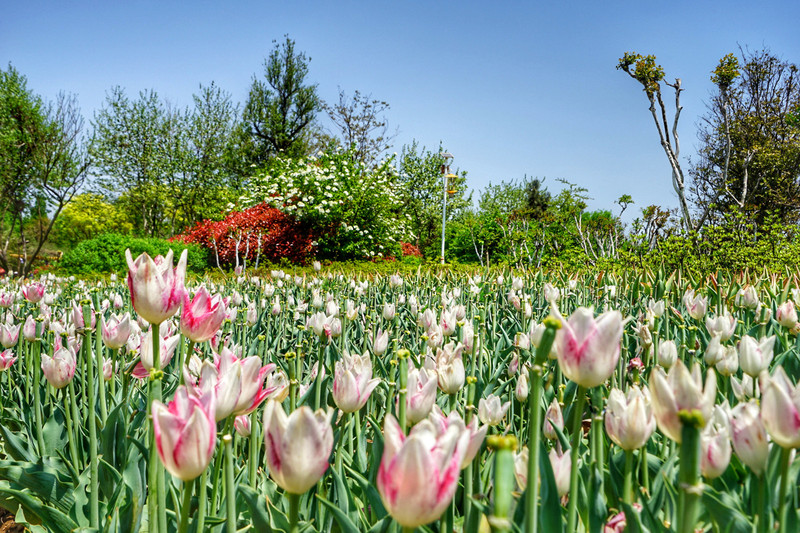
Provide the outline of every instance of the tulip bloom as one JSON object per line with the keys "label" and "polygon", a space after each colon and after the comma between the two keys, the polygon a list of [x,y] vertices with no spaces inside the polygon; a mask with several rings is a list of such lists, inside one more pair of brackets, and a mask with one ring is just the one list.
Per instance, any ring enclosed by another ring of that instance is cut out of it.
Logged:
{"label": "tulip bloom", "polygon": [[25,299],[32,303],[37,303],[43,299],[45,291],[45,287],[43,284],[34,282],[28,285],[22,286],[22,292]]}
{"label": "tulip bloom", "polygon": [[48,382],[55,388],[59,389],[69,384],[75,374],[77,362],[75,353],[71,347],[65,347],[56,351],[52,358],[44,352],[41,356],[41,368]]}
{"label": "tulip bloom", "polygon": [[201,286],[192,300],[186,293],[184,296],[183,309],[181,314],[180,327],[182,334],[194,342],[201,343],[211,339],[219,330],[227,314],[226,302],[219,295],[211,296],[205,287]]}
{"label": "tulip bloom", "polygon": [[527,401],[529,393],[528,376],[526,372],[521,372],[517,380],[517,384],[515,388],[515,397],[521,404]]}
{"label": "tulip bloom", "polygon": [[754,399],[746,403],[740,403],[732,411],[731,422],[731,437],[733,448],[740,460],[753,470],[756,475],[761,475],[766,469],[769,452],[769,446],[766,432],[758,405]]}
{"label": "tulip bloom", "polygon": [[564,424],[563,415],[558,399],[554,397],[546,412],[542,430],[543,435],[550,440],[554,440],[558,439],[558,435],[554,428],[554,426],[563,431]]}
{"label": "tulip bloom", "polygon": [[660,340],[658,345],[657,354],[658,363],[665,368],[669,369],[674,365],[678,358],[677,347],[674,340]]}
{"label": "tulip bloom", "polygon": [[798,315],[793,301],[788,300],[777,307],[776,314],[776,320],[783,326],[790,329],[794,328],[798,323]]}
{"label": "tulip bloom", "polygon": [[9,349],[0,352],[0,371],[4,371],[9,369],[17,359],[14,355],[14,353]]}
{"label": "tulip bloom", "polygon": [[461,464],[461,470],[466,469],[478,453],[487,433],[489,427],[485,425],[478,426],[478,418],[473,416],[469,425],[465,425],[459,414],[455,411],[450,412],[446,418],[439,406],[434,406],[427,420],[431,421],[436,427],[438,436],[444,435],[450,425],[454,424],[468,432],[469,436],[469,443]]}
{"label": "tulip bloom", "polygon": [[647,441],[655,429],[656,423],[652,411],[648,389],[641,390],[638,386],[634,385],[629,388],[627,397],[618,389],[612,389],[609,395],[605,417],[605,425],[606,431],[611,439],[624,450],[629,451],[641,448]]}
{"label": "tulip bloom", "polygon": [[772,336],[764,338],[758,341],[748,335],[744,335],[739,344],[739,363],[744,373],[752,377],[756,377],[763,371],[768,369],[769,365],[773,358],[773,350],[776,337]]}
{"label": "tulip bloom", "polygon": [[368,352],[361,356],[344,353],[341,360],[336,362],[334,372],[333,393],[333,399],[339,409],[346,413],[351,413],[360,410],[366,403],[373,389],[380,383],[380,379],[372,379],[372,365]]}
{"label": "tulip bloom", "polygon": [[130,250],[126,250],[126,258],[129,270],[127,281],[131,296],[132,304],[138,315],[151,324],[160,324],[177,312],[183,300],[187,257],[188,251],[184,250],[179,259],[177,267],[173,270],[173,250],[169,251],[166,257],[158,256],[154,259],[145,253],[141,254],[134,262]]}
{"label": "tulip bloom", "polygon": [[36,339],[36,322],[33,317],[29,315],[26,320],[22,328],[22,334],[24,339],[29,342],[34,342]]}
{"label": "tulip bloom", "polygon": [[409,365],[407,384],[406,407],[406,416],[408,423],[414,424],[424,419],[430,413],[436,399],[437,383],[435,375],[431,376],[428,370],[424,368],[417,369],[413,365]]}
{"label": "tulip bloom", "polygon": [[557,491],[560,497],[569,493],[570,487],[571,465],[571,457],[569,453],[560,454],[555,448],[552,448],[548,455],[553,471],[555,479]]}
{"label": "tulip bloom", "polygon": [[490,426],[494,426],[500,424],[510,406],[510,402],[501,403],[500,397],[492,394],[485,398],[479,399],[478,416],[482,423]]}
{"label": "tulip bloom", "polygon": [[454,496],[458,483],[460,469],[469,441],[469,433],[457,424],[450,424],[444,433],[439,435],[433,423],[425,420],[412,429],[408,437],[404,435],[396,419],[389,413],[384,422],[384,449],[377,477],[377,485],[383,504],[391,516],[403,527],[413,528],[432,522],[440,517]]}
{"label": "tulip bloom", "polygon": [[727,310],[724,314],[716,316],[715,318],[707,317],[705,320],[706,327],[711,336],[718,336],[722,342],[729,340],[734,334],[737,323],[736,318],[728,313]]}
{"label": "tulip bloom", "polygon": [[386,350],[388,346],[388,332],[384,332],[379,329],[373,341],[373,351],[376,356],[381,356]]}
{"label": "tulip bloom", "polygon": [[437,349],[436,362],[436,369],[438,376],[438,383],[441,390],[447,394],[456,394],[463,387],[466,378],[464,365],[462,357],[463,345],[450,342],[441,349]]}
{"label": "tulip bloom", "polygon": [[690,316],[696,320],[700,320],[705,316],[707,309],[707,299],[699,294],[696,295],[694,290],[688,289],[683,297],[683,302]]}
{"label": "tulip bloom", "polygon": [[710,422],[703,431],[701,435],[701,472],[705,478],[712,479],[721,476],[728,467],[732,453],[730,439],[730,424],[727,401],[725,404],[716,406]]}
{"label": "tulip bloom", "polygon": [[277,484],[288,493],[303,494],[318,482],[329,467],[328,460],[333,447],[333,434],[331,426],[331,420],[334,410],[329,408],[327,412],[320,409],[315,412],[306,406],[299,407],[287,417],[281,405],[273,400],[269,400],[264,411],[263,425],[266,451],[266,459],[270,475]]}
{"label": "tulip bloom", "polygon": [[12,292],[0,291],[0,308],[10,308],[13,304],[17,296]]}
{"label": "tulip bloom", "polygon": [[527,446],[523,446],[519,452],[515,453],[514,460],[514,470],[516,482],[520,492],[523,492],[527,486],[527,472],[529,457],[529,452]]}
{"label": "tulip bloom", "polygon": [[21,325],[15,325],[0,324],[0,344],[4,348],[8,349],[14,347],[18,343]]}
{"label": "tulip bloom", "polygon": [[623,330],[621,313],[615,310],[606,312],[595,318],[591,308],[581,307],[574,312],[568,320],[564,320],[554,307],[554,315],[562,321],[562,328],[557,331],[555,342],[560,367],[567,378],[586,388],[592,388],[605,382],[614,372],[620,353],[620,343]]}
{"label": "tulip bloom", "polygon": [[246,415],[240,415],[235,418],[234,424],[234,428],[237,433],[241,436],[246,438],[250,436],[251,430],[250,417]]}
{"label": "tulip bloom", "polygon": [[190,481],[200,476],[210,463],[216,442],[216,423],[213,416],[215,398],[213,394],[200,398],[190,395],[185,387],[179,386],[173,399],[168,406],[157,400],[152,401],[152,415],[158,455],[165,468],[174,476],[184,481]]}
{"label": "tulip bloom", "polygon": [[716,393],[716,378],[712,369],[707,370],[705,387],[703,387],[699,363],[694,364],[691,373],[679,359],[666,376],[663,370],[657,367],[651,377],[650,386],[653,410],[658,426],[668,437],[676,442],[680,443],[682,427],[678,414],[681,411],[697,411],[701,413],[704,425],[710,420],[713,410]]}
{"label": "tulip bloom", "polygon": [[121,319],[114,315],[112,315],[107,322],[104,317],[101,317],[101,330],[102,340],[106,347],[112,350],[116,350],[125,345],[132,331],[132,328],[129,314],[125,313]]}
{"label": "tulip bloom", "polygon": [[[149,375],[149,371],[154,368],[153,349],[151,332],[149,329],[147,334],[141,338],[140,348],[140,361],[134,368],[131,374],[135,378],[144,379]],[[160,347],[159,351],[160,367],[163,371],[169,363],[174,355],[175,351],[180,340],[180,336],[176,335],[166,338],[160,336]]]}
{"label": "tulip bloom", "polygon": [[765,428],[774,441],[783,448],[800,448],[800,387],[793,385],[782,366],[778,366],[772,377],[766,377],[762,386],[761,414]]}

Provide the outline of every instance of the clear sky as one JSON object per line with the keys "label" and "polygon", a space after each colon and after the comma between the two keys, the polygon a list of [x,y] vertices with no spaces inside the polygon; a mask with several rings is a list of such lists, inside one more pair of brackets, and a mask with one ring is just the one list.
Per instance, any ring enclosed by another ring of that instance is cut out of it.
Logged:
{"label": "clear sky", "polygon": [[107,89],[119,84],[131,94],[150,87],[175,104],[187,106],[200,83],[215,82],[242,103],[254,74],[259,74],[274,41],[288,34],[311,59],[309,77],[325,100],[335,100],[339,87],[351,94],[356,89],[389,103],[388,121],[399,130],[395,150],[414,139],[435,150],[441,142],[455,156],[454,165],[468,172],[468,185],[477,193],[489,183],[529,176],[544,177],[551,192],[561,189],[555,178],[564,178],[588,189],[594,208],[610,207],[621,194],[633,195],[635,212],[650,203],[672,208],[678,204],[670,183],[670,171],[640,86],[614,66],[625,51],[655,54],[668,79],[682,78],[684,109],[680,125],[683,163],[696,152],[696,125],[714,88],[708,77],[722,55],[744,46],[756,50],[765,46],[786,60],[800,64],[800,4],[797,0],[727,1],[512,1],[285,1],[207,2],[141,1],[6,1],[0,16],[0,65],[12,64],[29,79],[29,88],[50,99],[60,91],[76,93],[87,120],[102,106]]}

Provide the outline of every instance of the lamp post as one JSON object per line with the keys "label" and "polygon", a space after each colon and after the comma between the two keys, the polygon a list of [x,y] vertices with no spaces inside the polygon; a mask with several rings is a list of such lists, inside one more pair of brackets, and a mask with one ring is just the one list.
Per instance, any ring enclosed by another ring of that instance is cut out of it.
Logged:
{"label": "lamp post", "polygon": [[450,164],[455,157],[449,152],[440,152],[440,156],[443,161],[441,168],[443,179],[443,202],[442,223],[441,246],[441,264],[445,264],[445,238],[446,216],[446,211],[448,191],[447,183],[450,176]]}

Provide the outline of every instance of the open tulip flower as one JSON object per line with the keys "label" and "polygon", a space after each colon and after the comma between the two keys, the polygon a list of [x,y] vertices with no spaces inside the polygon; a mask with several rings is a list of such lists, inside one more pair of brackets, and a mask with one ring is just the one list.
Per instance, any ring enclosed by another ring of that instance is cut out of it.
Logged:
{"label": "open tulip flower", "polygon": [[[140,361],[134,368],[131,375],[136,378],[143,379],[149,375],[150,370],[154,368],[153,348],[151,338],[151,333],[149,330],[142,338],[139,346],[140,352]],[[161,369],[165,369],[174,355],[175,351],[180,340],[180,335],[175,335],[171,337],[165,338],[159,335],[160,341],[159,357]]]}
{"label": "open tulip flower", "polygon": [[638,386],[634,385],[629,388],[627,395],[618,389],[612,389],[608,397],[608,402],[605,415],[605,427],[610,439],[624,450],[635,450],[641,448],[647,441],[655,429],[656,423],[650,403],[650,395],[647,389],[642,390]]}
{"label": "open tulip flower", "polygon": [[423,367],[418,369],[410,365],[408,373],[406,404],[407,402],[406,415],[407,421],[412,424],[416,423],[427,417],[433,407],[436,398],[437,384],[436,374]]}
{"label": "open tulip flower", "polygon": [[183,301],[187,258],[188,251],[184,250],[179,259],[177,267],[173,269],[173,250],[169,251],[166,257],[158,256],[153,260],[146,252],[133,260],[130,250],[126,250],[126,258],[129,270],[127,280],[133,306],[138,315],[151,324],[160,324],[175,314]]}
{"label": "open tulip flower", "polygon": [[76,355],[72,348],[68,347],[62,347],[56,351],[52,358],[46,354],[41,354],[41,367],[47,381],[55,388],[59,389],[65,387],[72,379],[75,373],[77,364]]}
{"label": "open tulip flower", "polygon": [[753,470],[754,474],[759,475],[765,471],[769,454],[769,445],[766,432],[758,405],[755,400],[751,400],[746,403],[740,403],[733,408],[731,415],[731,437],[733,448],[740,460]]}
{"label": "open tulip flower", "polygon": [[482,423],[490,426],[494,426],[500,424],[510,406],[510,401],[502,403],[500,398],[492,393],[486,398],[479,399],[478,416]]}
{"label": "open tulip flower", "polygon": [[743,372],[752,377],[758,377],[762,371],[767,370],[773,358],[773,352],[774,344],[776,339],[775,335],[757,340],[748,335],[744,335],[739,344],[739,364]]}
{"label": "open tulip flower", "polygon": [[620,311],[608,311],[595,318],[591,308],[581,307],[574,311],[568,320],[564,320],[555,307],[554,314],[562,323],[562,328],[557,331],[555,342],[559,364],[565,376],[585,388],[592,388],[605,382],[613,373],[620,355],[620,343],[623,330],[622,317]]}
{"label": "open tulip flower", "polygon": [[650,389],[654,414],[659,428],[671,439],[679,443],[681,439],[682,424],[679,417],[679,412],[684,411],[689,412],[696,411],[702,415],[703,426],[709,421],[713,411],[716,392],[716,378],[712,369],[707,370],[705,387],[703,387],[702,378],[699,363],[694,364],[691,373],[679,359],[666,375],[661,368],[656,368],[651,378]]}
{"label": "open tulip flower", "polygon": [[469,465],[477,454],[486,436],[489,426],[485,425],[478,426],[478,418],[473,416],[469,424],[465,425],[459,414],[455,411],[450,412],[446,417],[438,406],[434,406],[433,409],[427,419],[434,423],[438,435],[442,436],[450,425],[454,424],[461,428],[465,428],[469,435],[469,443],[460,467],[464,469]]}
{"label": "open tulip flower", "polygon": [[43,284],[34,282],[27,285],[23,285],[21,290],[25,299],[31,303],[39,303],[43,299],[45,292],[45,287]]}
{"label": "open tulip flower", "polygon": [[286,492],[294,494],[303,494],[318,482],[329,467],[329,459],[333,446],[333,435],[331,420],[334,410],[325,411],[321,410],[314,411],[306,406],[299,407],[287,417],[281,405],[273,400],[269,400],[265,407],[263,423],[266,452],[266,460],[270,476]]}
{"label": "open tulip flower", "polygon": [[110,349],[116,350],[125,345],[132,331],[131,323],[129,314],[125,313],[122,318],[112,315],[107,322],[104,316],[101,317],[101,334],[103,343]]}
{"label": "open tulip flower", "polygon": [[333,389],[332,393],[334,401],[339,409],[346,413],[352,413],[361,409],[366,403],[374,388],[380,383],[380,379],[372,377],[372,364],[368,352],[361,356],[344,353],[341,360],[336,362],[334,373]]}
{"label": "open tulip flower", "polygon": [[0,352],[0,371],[4,371],[9,369],[17,359],[14,355],[14,353],[9,349]]}
{"label": "open tulip flower", "polygon": [[214,451],[216,439],[216,423],[213,416],[215,399],[213,394],[200,398],[190,394],[185,387],[181,386],[176,390],[174,398],[167,406],[155,399],[152,405],[152,415],[158,455],[165,468],[174,476],[184,481],[194,480],[208,467]]}
{"label": "open tulip flower", "polygon": [[21,327],[18,323],[15,327],[14,325],[0,324],[0,344],[4,348],[8,349],[16,346],[19,340],[20,330]]}
{"label": "open tulip flower", "polygon": [[451,342],[437,350],[436,361],[436,369],[438,377],[438,383],[441,390],[447,394],[455,394],[463,387],[466,378],[464,365],[462,356],[463,348],[463,344]]}
{"label": "open tulip flower", "polygon": [[730,417],[729,408],[727,403],[715,406],[711,420],[701,434],[701,472],[706,479],[713,479],[722,475],[727,468],[731,458],[730,425]]}
{"label": "open tulip flower", "polygon": [[800,388],[792,383],[782,366],[778,366],[771,377],[764,377],[762,385],[761,413],[765,428],[774,441],[783,448],[800,448]]}
{"label": "open tulip flower", "polygon": [[180,329],[184,336],[197,343],[204,342],[211,339],[219,330],[227,314],[226,302],[219,295],[211,296],[205,287],[202,285],[191,300],[187,294],[184,295],[183,309],[181,314]]}
{"label": "open tulip flower", "polygon": [[389,413],[384,422],[384,449],[377,477],[377,486],[383,503],[390,515],[403,527],[412,528],[432,522],[440,517],[454,496],[457,487],[462,461],[469,443],[469,434],[462,425],[450,424],[441,436],[432,422],[423,421],[413,427],[407,438],[403,433],[396,419]]}

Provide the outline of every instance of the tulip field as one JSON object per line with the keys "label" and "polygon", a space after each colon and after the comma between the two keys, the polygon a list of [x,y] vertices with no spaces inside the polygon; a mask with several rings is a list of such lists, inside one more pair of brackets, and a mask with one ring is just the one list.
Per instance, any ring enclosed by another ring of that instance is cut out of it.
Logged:
{"label": "tulip field", "polygon": [[793,451],[800,446],[798,277],[747,273],[695,279],[673,272],[650,270],[612,274],[499,270],[451,271],[422,269],[389,275],[314,264],[314,269],[248,271],[186,278],[186,256],[133,257],[127,252],[129,272],[93,281],[47,275],[25,280],[0,278],[0,504],[20,525],[33,532],[396,532],[728,532],[800,532],[800,464]]}

